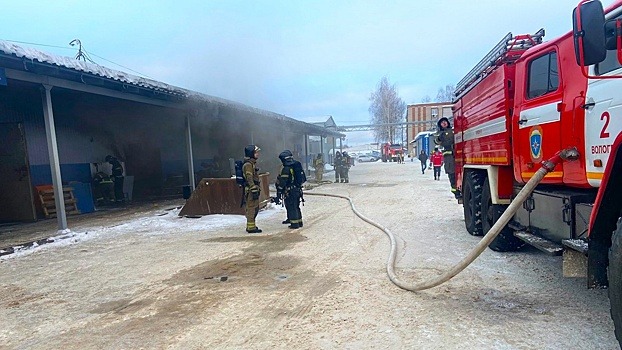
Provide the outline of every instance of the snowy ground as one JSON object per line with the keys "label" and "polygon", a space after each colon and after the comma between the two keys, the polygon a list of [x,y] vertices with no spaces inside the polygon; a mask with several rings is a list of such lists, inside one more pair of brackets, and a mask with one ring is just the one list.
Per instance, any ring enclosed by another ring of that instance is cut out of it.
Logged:
{"label": "snowy ground", "polygon": [[[561,260],[530,249],[508,255],[487,250],[476,262],[448,283],[426,292],[410,293],[393,286],[384,273],[389,245],[386,235],[357,218],[344,200],[308,195],[303,209],[304,229],[291,231],[281,224],[286,212],[276,205],[260,213],[258,224],[265,232],[256,236],[244,233],[244,217],[216,215],[198,219],[178,218],[175,210],[151,209],[134,216],[82,225],[62,239],[0,258],[0,349],[134,349],[143,348],[196,349],[200,348],[297,349],[367,348],[384,349],[616,349],[606,290],[586,290],[584,279],[561,278]],[[326,184],[312,191],[350,195],[361,212],[399,235],[400,253],[396,269],[406,281],[427,278],[459,261],[480,240],[465,233],[461,207],[452,198],[445,175],[442,181],[433,181],[431,172],[421,175],[418,161],[402,163],[359,163],[350,170],[350,184]]]}

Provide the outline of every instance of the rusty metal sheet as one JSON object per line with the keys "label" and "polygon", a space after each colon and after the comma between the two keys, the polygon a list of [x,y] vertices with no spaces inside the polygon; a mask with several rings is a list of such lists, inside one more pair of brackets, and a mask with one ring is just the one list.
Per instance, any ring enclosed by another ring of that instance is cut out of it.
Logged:
{"label": "rusty metal sheet", "polygon": [[[241,206],[242,194],[243,189],[238,186],[234,178],[205,178],[201,180],[180,212],[179,216],[191,215],[232,214],[244,215],[244,207]],[[260,198],[260,208],[265,207],[269,201],[269,173],[259,174],[261,191]]]}

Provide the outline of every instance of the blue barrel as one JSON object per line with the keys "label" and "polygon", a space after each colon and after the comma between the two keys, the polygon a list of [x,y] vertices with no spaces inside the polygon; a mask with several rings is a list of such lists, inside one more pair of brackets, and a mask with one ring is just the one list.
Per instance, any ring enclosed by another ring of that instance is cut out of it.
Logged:
{"label": "blue barrel", "polygon": [[187,199],[186,200],[190,198],[192,190],[190,185],[185,185],[187,186],[183,186],[182,191],[183,199]]}

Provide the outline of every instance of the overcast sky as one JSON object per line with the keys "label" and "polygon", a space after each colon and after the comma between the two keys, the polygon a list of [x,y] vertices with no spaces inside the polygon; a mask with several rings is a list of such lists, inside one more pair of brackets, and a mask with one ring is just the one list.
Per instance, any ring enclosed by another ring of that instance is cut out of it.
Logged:
{"label": "overcast sky", "polygon": [[[571,13],[578,0],[462,0],[349,1],[335,0],[300,1],[182,0],[119,1],[115,0],[8,1],[2,4],[1,39],[67,47],[72,39],[79,38],[87,51],[160,81],[279,113],[304,121],[323,121],[331,114],[338,125],[369,124],[369,96],[383,75],[397,85],[400,97],[408,104],[419,103],[426,94],[434,99],[440,87],[456,83],[508,32],[515,34],[533,33],[543,27],[546,31],[545,40],[550,40],[572,29]],[[35,46],[38,50],[73,57],[77,50]],[[369,139],[368,133],[348,133],[349,144]],[[135,74],[98,57],[91,56],[98,64]],[[608,6],[614,0],[604,0],[603,5]]]}

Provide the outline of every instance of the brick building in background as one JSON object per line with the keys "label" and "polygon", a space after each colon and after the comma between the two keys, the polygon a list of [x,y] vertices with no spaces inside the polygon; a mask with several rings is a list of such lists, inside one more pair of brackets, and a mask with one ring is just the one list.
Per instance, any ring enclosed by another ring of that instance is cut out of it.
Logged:
{"label": "brick building in background", "polygon": [[411,104],[407,106],[407,122],[427,122],[420,124],[410,124],[407,129],[408,149],[409,154],[413,155],[413,145],[410,141],[414,140],[418,133],[425,131],[435,131],[437,121],[442,117],[448,117],[453,127],[453,120],[452,109],[453,105],[449,102],[442,102],[438,103],[429,103]]}

